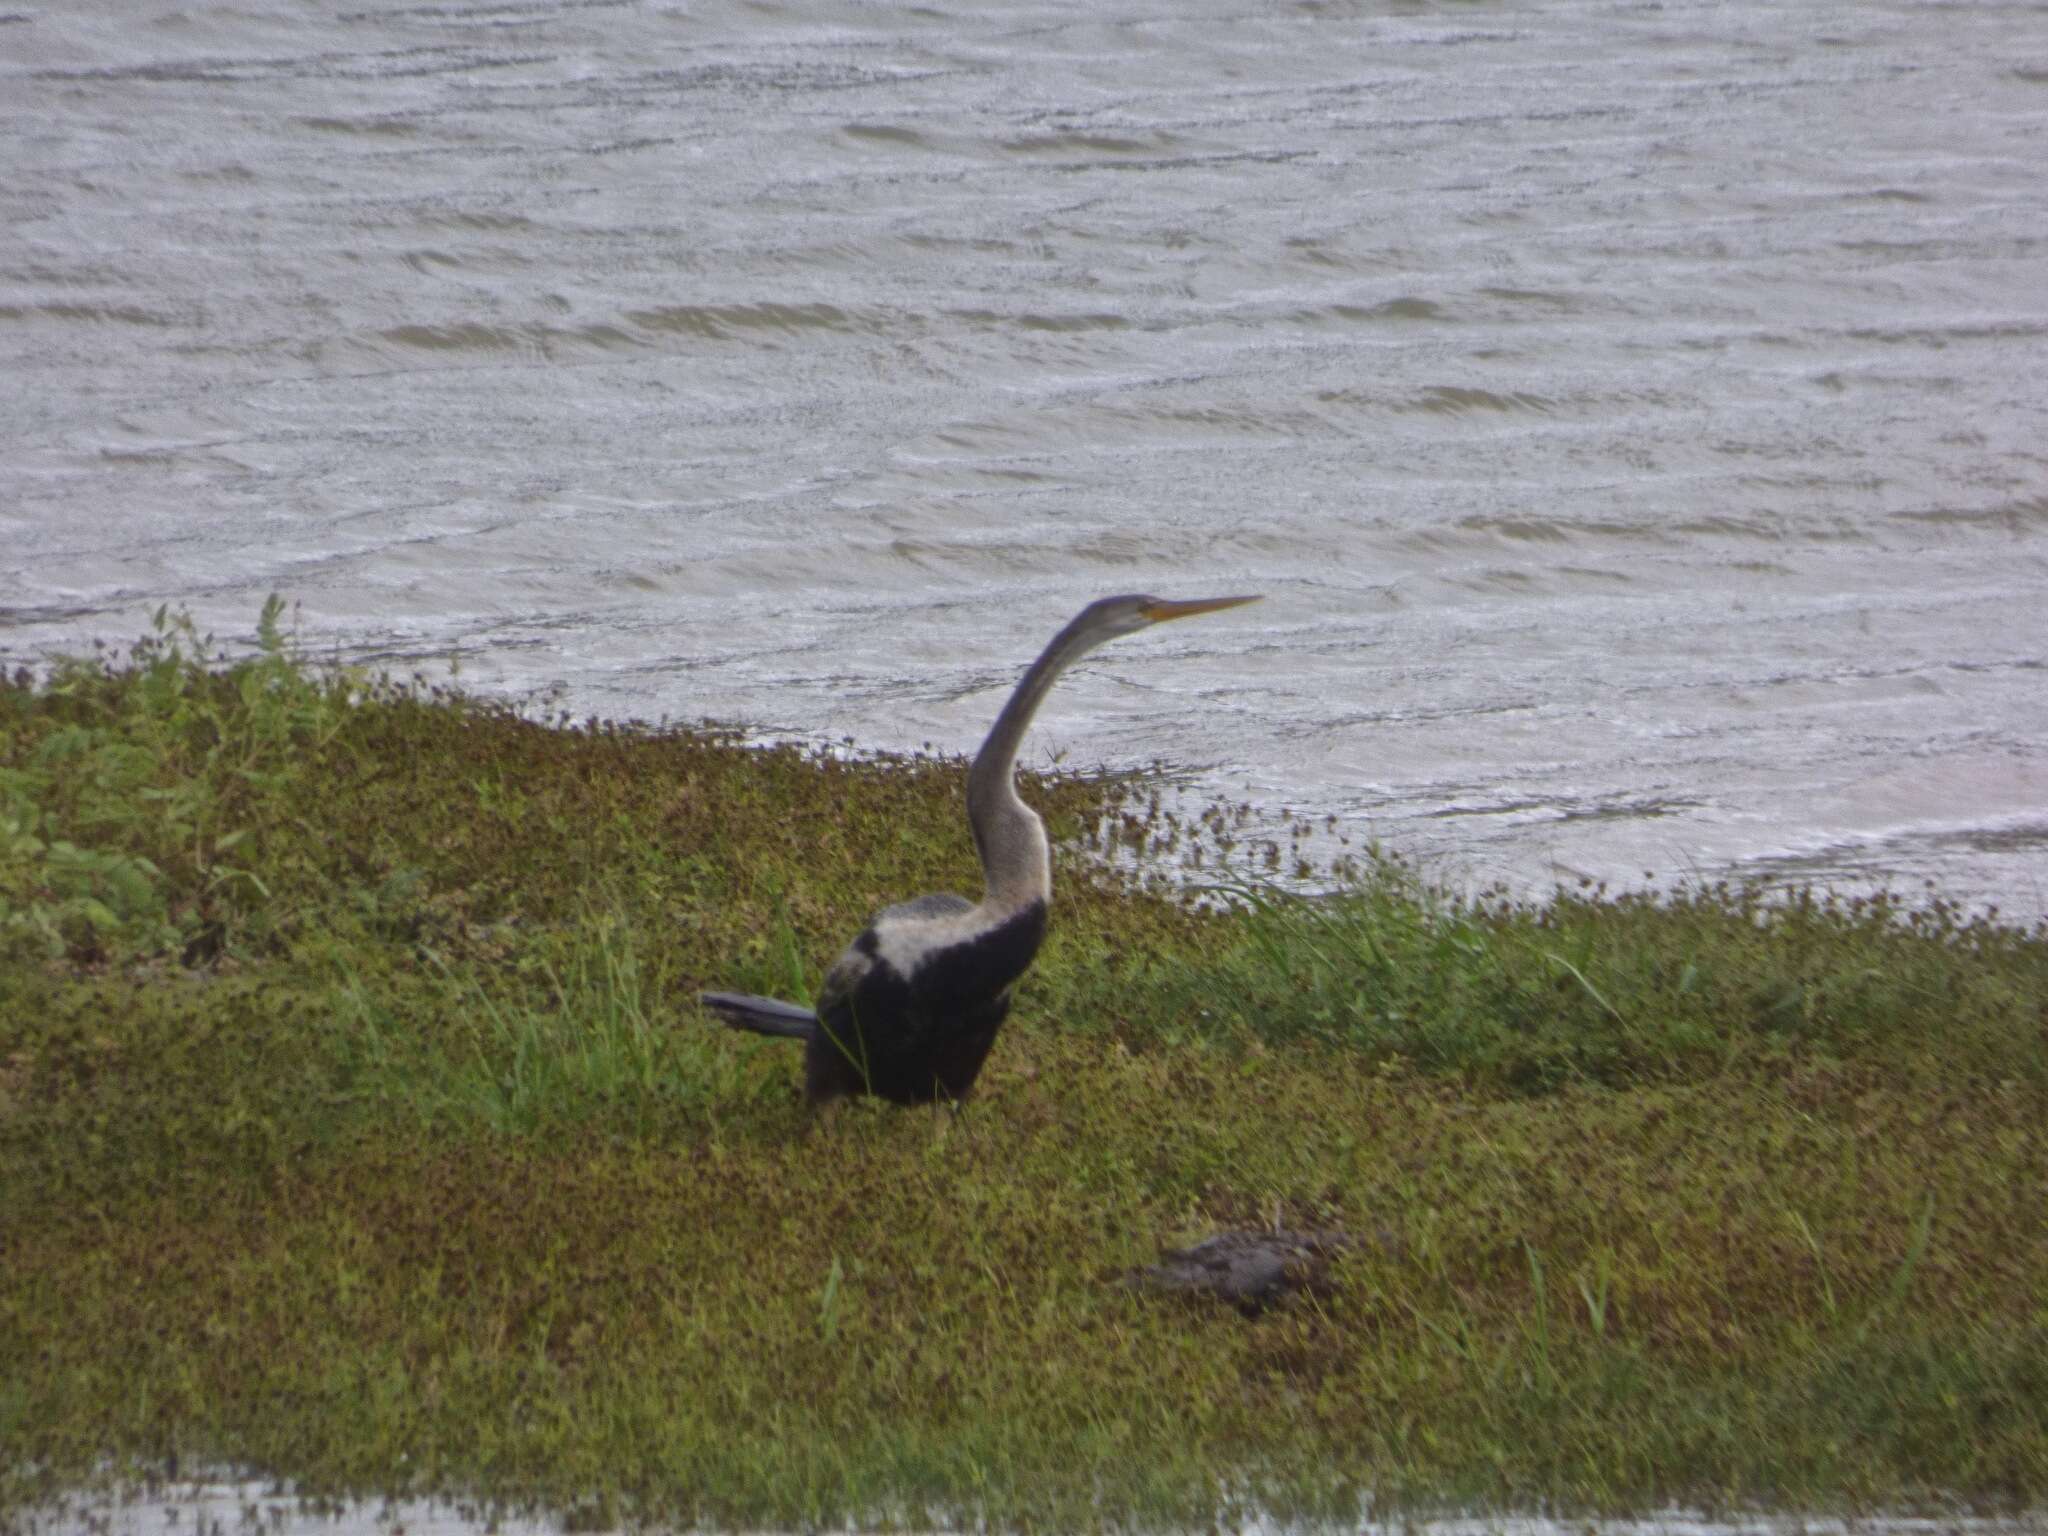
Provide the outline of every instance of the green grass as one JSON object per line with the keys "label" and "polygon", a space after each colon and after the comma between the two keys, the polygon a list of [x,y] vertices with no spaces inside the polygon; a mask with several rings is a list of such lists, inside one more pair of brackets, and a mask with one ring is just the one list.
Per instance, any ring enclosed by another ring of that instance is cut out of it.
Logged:
{"label": "green grass", "polygon": [[[1467,1504],[1609,1511],[1681,1502],[1838,1510],[1925,1504],[2038,1507],[2048,1489],[2048,940],[1950,910],[1700,890],[1672,898],[1448,901],[1396,865],[1368,861],[1327,901],[1236,878],[1190,903],[1141,878],[1172,858],[1212,879],[1233,813],[1174,823],[1137,783],[1055,779],[1027,787],[1065,845],[1146,849],[1134,879],[1065,855],[1053,933],[972,1105],[959,1113],[858,1105],[811,1117],[788,1048],[714,1029],[691,1000],[706,985],[801,995],[874,906],[920,889],[976,889],[959,763],[744,750],[720,734],[530,720],[461,696],[304,667],[270,606],[251,657],[233,664],[168,616],[141,648],[0,688],[0,1511],[100,1475],[227,1461],[333,1493],[457,1492],[607,1519],[810,1525],[876,1518],[1057,1526],[1208,1524],[1254,1504],[1305,1517]],[[1128,1292],[1120,1273],[1216,1226],[1281,1220],[1367,1235],[1330,1297],[1258,1319]]]}

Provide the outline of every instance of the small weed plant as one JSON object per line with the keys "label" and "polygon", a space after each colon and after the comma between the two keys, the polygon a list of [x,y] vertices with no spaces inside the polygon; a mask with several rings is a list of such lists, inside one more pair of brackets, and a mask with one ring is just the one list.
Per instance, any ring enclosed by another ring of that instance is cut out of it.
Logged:
{"label": "small weed plant", "polygon": [[35,952],[85,963],[174,952],[209,956],[253,923],[259,930],[272,895],[263,874],[267,838],[301,815],[291,793],[300,783],[299,759],[329,749],[363,687],[349,672],[314,673],[300,660],[282,628],[284,601],[273,595],[258,617],[255,657],[233,667],[186,616],[157,611],[153,628],[118,667],[99,660],[62,662],[40,689],[21,676],[4,696],[5,755],[0,758],[0,946],[13,955]]}

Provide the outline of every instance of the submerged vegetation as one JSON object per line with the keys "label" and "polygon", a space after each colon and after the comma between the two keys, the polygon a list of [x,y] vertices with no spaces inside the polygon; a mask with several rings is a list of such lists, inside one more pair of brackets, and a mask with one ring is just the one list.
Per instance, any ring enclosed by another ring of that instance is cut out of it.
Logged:
{"label": "submerged vegetation", "polygon": [[[135,650],[0,685],[0,1513],[95,1475],[231,1462],[332,1493],[458,1491],[608,1520],[1205,1524],[1249,1503],[1303,1516],[1453,1504],[1598,1509],[1668,1503],[2038,1506],[2048,1474],[2048,938],[1926,906],[1705,890],[1669,897],[1448,900],[1379,861],[1323,900],[1240,879],[1198,900],[1110,869],[1085,846],[1196,841],[1131,784],[1055,778],[1026,787],[1066,847],[1053,932],[972,1104],[957,1113],[856,1103],[816,1119],[801,1108],[792,1053],[711,1027],[690,999],[707,984],[800,997],[872,908],[909,890],[977,888],[959,763],[747,749],[717,732],[535,722],[473,698],[306,666],[270,606],[253,656],[231,663],[175,619]],[[1248,1322],[1227,1308],[1158,1301],[1113,1283],[1128,1267],[1213,1229],[1277,1222],[1359,1235],[1330,1292]]]}

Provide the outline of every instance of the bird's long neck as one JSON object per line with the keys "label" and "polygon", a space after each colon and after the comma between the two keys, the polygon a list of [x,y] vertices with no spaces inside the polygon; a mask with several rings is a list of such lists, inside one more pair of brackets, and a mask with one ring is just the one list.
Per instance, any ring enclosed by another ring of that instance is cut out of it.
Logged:
{"label": "bird's long neck", "polygon": [[1022,739],[1049,689],[1064,669],[1092,646],[1080,638],[1077,624],[1067,626],[1027,670],[997,718],[970,768],[967,797],[968,815],[983,866],[987,889],[983,908],[1007,912],[1050,900],[1050,854],[1042,823],[1017,794],[1013,774]]}

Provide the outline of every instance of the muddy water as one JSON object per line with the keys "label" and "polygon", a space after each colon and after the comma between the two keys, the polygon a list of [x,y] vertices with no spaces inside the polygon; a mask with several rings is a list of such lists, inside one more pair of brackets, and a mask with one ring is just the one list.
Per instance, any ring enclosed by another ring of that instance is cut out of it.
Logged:
{"label": "muddy water", "polygon": [[1021,664],[1082,601],[1108,591],[1266,591],[1267,604],[1120,643],[1061,686],[1031,749],[1079,765],[1174,759],[1210,791],[1308,810],[1474,882],[1763,873],[1943,886],[2031,918],[2048,898],[2048,12],[2036,3],[1473,3],[877,6],[456,0],[356,7],[70,0],[0,12],[0,651],[11,660],[133,635],[162,601],[243,632],[273,588],[301,602],[304,638],[357,659],[459,661],[467,684],[612,716],[715,717],[879,747],[971,748]]}

